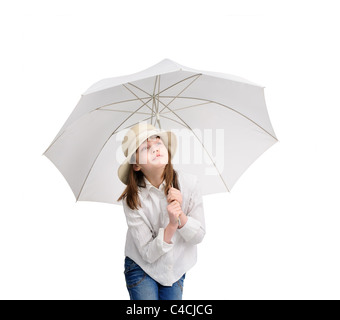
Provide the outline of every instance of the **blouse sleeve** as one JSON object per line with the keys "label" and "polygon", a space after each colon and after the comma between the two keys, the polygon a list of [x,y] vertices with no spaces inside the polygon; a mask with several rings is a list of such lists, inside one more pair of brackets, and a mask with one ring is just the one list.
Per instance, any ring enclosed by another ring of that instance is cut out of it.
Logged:
{"label": "blouse sleeve", "polygon": [[168,243],[164,241],[164,228],[159,228],[158,235],[154,237],[153,234],[145,220],[143,220],[147,218],[140,212],[144,209],[133,210],[127,205],[125,197],[122,201],[128,227],[130,230],[135,244],[142,257],[146,262],[151,263],[155,261],[164,254],[171,250],[173,247],[173,243],[168,244]]}
{"label": "blouse sleeve", "polygon": [[177,230],[184,240],[192,244],[196,244],[200,243],[203,239],[205,235],[205,223],[203,202],[199,179],[197,178],[189,200],[188,210],[186,214],[188,219],[185,225],[181,228]]}

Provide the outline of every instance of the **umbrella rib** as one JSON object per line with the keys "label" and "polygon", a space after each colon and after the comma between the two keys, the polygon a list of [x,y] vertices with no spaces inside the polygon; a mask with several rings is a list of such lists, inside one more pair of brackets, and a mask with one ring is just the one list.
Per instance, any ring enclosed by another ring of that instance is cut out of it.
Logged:
{"label": "umbrella rib", "polygon": [[[100,109],[104,107],[105,106],[94,109],[87,113],[84,114],[79,118],[75,120],[78,120],[84,116],[94,111],[110,111],[121,112],[130,113],[143,114],[147,115],[150,113],[142,112],[137,112],[122,110],[103,109]],[[59,139],[67,130],[67,128],[70,126],[67,126],[63,131],[50,145],[44,152],[42,155],[44,155]],[[132,100],[127,100],[123,102],[130,101],[136,101],[139,99],[134,99]],[[117,102],[115,103],[119,103],[121,102]],[[73,122],[70,124],[71,125]],[[108,106],[107,104],[106,106]]]}
{"label": "umbrella rib", "polygon": [[[118,127],[115,128],[115,129],[108,138],[103,145],[100,150],[93,162],[89,170],[88,174],[87,174],[80,190],[78,195],[76,199],[76,203],[77,202],[79,198],[84,186],[91,171],[98,157],[101,153],[107,142],[108,142],[112,135],[116,133],[117,129],[123,125],[131,116],[135,114],[135,112],[142,108],[145,104],[151,100],[150,98],[147,102],[143,103],[143,105],[141,106],[134,112],[129,116],[122,122],[120,123]],[[144,121],[150,119],[150,117],[147,118],[141,121]]]}
{"label": "umbrella rib", "polygon": [[[205,102],[200,104],[197,104],[193,105],[180,108],[174,109],[174,111],[182,110],[185,109],[194,107],[207,104],[211,103],[210,100],[209,102]],[[165,111],[167,112],[163,112],[162,114],[170,113],[170,111]]]}
{"label": "umbrella rib", "polygon": [[160,117],[162,117],[168,119],[177,123],[181,125],[186,128],[187,128],[187,126],[180,122],[169,117],[162,115],[165,113],[161,114],[160,113]]}
{"label": "umbrella rib", "polygon": [[[196,77],[194,80],[181,91],[180,91],[178,95],[173,98],[174,99],[167,104],[169,105],[185,90],[195,81],[199,78],[198,77],[202,75],[202,73],[198,73],[200,74],[195,74],[181,80],[160,91],[160,76],[162,75],[157,75],[155,79],[155,81],[153,95],[151,95],[147,92],[141,88],[130,82],[126,83],[132,86],[150,96],[153,100],[152,107],[151,111],[154,112],[154,107],[156,107],[156,113],[158,112],[159,108],[159,100],[160,94],[174,86],[178,85],[178,84],[194,77]],[[155,92],[157,80],[158,80],[158,92],[156,96]],[[159,120],[156,118],[155,122],[157,121],[159,127],[161,130],[161,125]],[[138,98],[139,97],[130,90],[123,84],[124,87],[126,88]],[[157,104],[155,103],[155,99],[157,95]],[[152,115],[151,123],[151,125],[153,120],[153,116]],[[159,112],[160,114],[164,109],[164,108]],[[151,108],[148,105],[149,109]]]}
{"label": "umbrella rib", "polygon": [[[152,95],[139,87],[134,84],[130,82],[126,83],[145,93],[150,97],[152,97]],[[159,76],[156,76],[155,85],[153,86],[156,86],[157,77]]]}
{"label": "umbrella rib", "polygon": [[[134,111],[120,110],[104,109],[97,109],[97,111],[105,111],[118,112],[133,113],[133,112]],[[136,114],[143,114],[148,115],[151,113],[141,112],[134,112]]]}
{"label": "umbrella rib", "polygon": [[186,78],[183,79],[173,84],[159,92],[160,94],[174,86],[189,79],[193,77],[200,76],[203,74],[201,73],[197,74],[195,74]]}
{"label": "umbrella rib", "polygon": [[[96,110],[102,110],[100,109],[111,105],[127,102],[133,101],[137,101],[141,99],[129,99],[127,100],[123,100],[116,102],[105,105],[97,108],[90,111],[88,112],[92,112]],[[65,132],[67,130],[67,126],[58,137],[53,141],[52,142],[48,148],[46,149],[42,155],[44,155],[52,146]],[[87,114],[89,113],[85,113],[85,114],[81,116],[81,117]],[[79,118],[75,120],[79,120],[81,118]],[[144,99],[149,99],[147,98],[141,98]],[[113,111],[115,110],[111,110],[109,111]],[[104,108],[103,110],[105,110]]]}
{"label": "umbrella rib", "polygon": [[[155,93],[156,87],[156,86],[158,75],[155,77],[155,80],[153,92],[153,98]],[[152,107],[152,111],[151,124],[152,124],[154,112],[154,97],[153,100]]]}
{"label": "umbrella rib", "polygon": [[[124,84],[122,86],[124,87],[129,91],[138,99],[142,102],[143,102],[141,98],[139,97],[131,90]],[[152,99],[148,100],[148,101],[142,105],[146,105],[152,112],[152,109],[146,104]]]}
{"label": "umbrella rib", "polygon": [[[194,80],[189,83],[186,87],[175,96],[174,97],[166,106],[167,107],[177,98],[178,98],[180,94],[184,91],[198,79],[202,74],[198,74],[194,76],[197,76]],[[165,108],[165,107],[159,112],[161,113]],[[158,101],[160,97],[158,94]],[[162,97],[164,97],[163,95]],[[163,105],[165,105],[164,103]]]}
{"label": "umbrella rib", "polygon": [[[173,84],[159,92],[158,94],[160,94],[174,86],[189,79],[198,75],[202,75],[202,73],[198,74],[195,74],[181,80]],[[136,88],[145,93],[151,97],[151,94],[142,89],[134,84],[130,82],[126,83],[128,84],[135,87]],[[161,76],[159,75],[155,77]],[[157,77],[156,80],[157,82]]]}
{"label": "umbrella rib", "polygon": [[66,129],[56,138],[54,139],[56,140],[52,141],[52,142],[48,148],[46,149],[42,155],[44,155],[46,152],[47,154],[47,152],[54,144],[61,136],[65,133]]}
{"label": "umbrella rib", "polygon": [[[160,89],[160,76],[162,75],[159,75],[158,80],[158,86],[157,101],[157,105],[156,112],[159,116],[158,112],[159,108],[159,97],[160,91],[159,93]],[[156,117],[156,120],[158,123],[159,128],[161,129],[161,125],[160,122],[159,117]],[[155,95],[154,98],[155,100]]]}
{"label": "umbrella rib", "polygon": [[[230,192],[229,188],[228,187],[221,174],[217,168],[215,163],[211,157],[209,153],[206,149],[204,145],[200,139],[199,139],[195,133],[187,123],[178,115],[166,105],[161,101],[160,102],[167,108],[177,117],[184,123],[186,128],[190,130],[195,136],[202,146],[203,148],[206,152],[207,153],[220,177],[228,192]],[[168,118],[171,120],[173,119]]]}
{"label": "umbrella rib", "polygon": [[151,118],[152,117],[147,117],[147,118],[140,120],[134,123],[129,126],[115,132],[112,134],[116,134],[119,133],[124,130],[128,128],[132,127],[137,124],[138,124],[143,121],[145,121]]}
{"label": "umbrella rib", "polygon": [[[162,75],[157,75],[155,79],[155,81],[153,95],[151,95],[147,92],[141,88],[130,82],[126,83],[128,84],[143,92],[153,98],[152,112],[153,110],[154,112],[154,106],[155,106],[154,102],[155,96],[156,98],[155,92],[157,80],[158,80],[158,89],[157,98],[158,102],[156,108],[156,112],[158,111],[159,107],[159,100],[160,94],[169,89],[179,84],[180,83],[185,81],[194,77],[197,77],[188,85],[176,96],[175,96],[173,100],[168,103],[168,105],[171,103],[185,90],[195,81],[203,74],[201,73],[197,74],[195,74],[176,82],[166,88],[165,87],[162,91],[158,91],[160,90],[160,76]],[[158,121],[157,121],[160,128],[161,128],[160,122]],[[164,109],[164,108],[158,113],[160,114]],[[152,116],[151,123],[152,125],[153,118]],[[124,86],[127,88],[125,85]]]}
{"label": "umbrella rib", "polygon": [[[274,139],[277,140],[277,138],[270,133],[261,126],[251,119],[245,115],[238,111],[228,106],[218,102],[212,100],[199,98],[191,97],[185,97],[181,96],[183,97],[176,97],[178,98],[189,99],[193,99],[198,100],[205,101],[219,105],[229,109],[232,111],[237,113],[253,123],[269,135]],[[173,96],[162,96],[162,98],[170,98]],[[170,108],[169,110],[171,110]]]}
{"label": "umbrella rib", "polygon": [[124,103],[127,102],[136,101],[140,101],[142,99],[149,99],[149,97],[142,98],[138,97],[137,99],[133,99],[123,100],[115,102],[101,106],[93,110],[98,110],[102,108],[116,104]]}

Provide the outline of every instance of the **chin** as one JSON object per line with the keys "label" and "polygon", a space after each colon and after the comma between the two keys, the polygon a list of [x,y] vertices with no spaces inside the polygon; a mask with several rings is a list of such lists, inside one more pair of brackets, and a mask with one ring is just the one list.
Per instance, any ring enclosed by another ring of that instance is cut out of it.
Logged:
{"label": "chin", "polygon": [[167,160],[166,162],[164,158],[163,158],[159,161],[155,160],[154,162],[153,160],[153,166],[158,167],[164,166],[168,164]]}
{"label": "chin", "polygon": [[160,163],[162,162],[153,164],[154,167],[164,167],[168,164],[166,163]]}

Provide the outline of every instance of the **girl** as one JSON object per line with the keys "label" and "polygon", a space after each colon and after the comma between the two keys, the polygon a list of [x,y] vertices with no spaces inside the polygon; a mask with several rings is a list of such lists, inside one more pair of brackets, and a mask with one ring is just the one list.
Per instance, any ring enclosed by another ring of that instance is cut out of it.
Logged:
{"label": "girl", "polygon": [[183,286],[186,273],[197,261],[197,244],[201,242],[205,234],[205,227],[203,203],[199,182],[196,176],[173,169],[171,161],[176,151],[177,145],[177,137],[170,131],[162,131],[145,122],[141,122],[130,129],[125,136],[122,145],[124,154],[127,158],[118,169],[118,175],[121,181],[127,185],[124,191],[117,201],[122,200],[128,226],[125,249],[125,262],[124,271],[127,287],[131,300],[182,300]]}

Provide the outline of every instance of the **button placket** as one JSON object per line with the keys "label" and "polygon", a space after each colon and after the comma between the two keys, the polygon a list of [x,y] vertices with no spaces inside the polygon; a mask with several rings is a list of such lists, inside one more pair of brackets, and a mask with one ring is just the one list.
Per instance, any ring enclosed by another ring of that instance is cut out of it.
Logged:
{"label": "button placket", "polygon": [[166,227],[167,226],[169,222],[169,218],[167,210],[167,206],[168,204],[165,196],[163,193],[163,197],[160,200],[160,207],[162,211],[162,222],[164,227]]}
{"label": "button placket", "polygon": [[167,265],[168,270],[169,278],[173,278],[173,262],[174,260],[173,255],[173,251],[172,249],[169,253],[168,258],[168,267]]}

